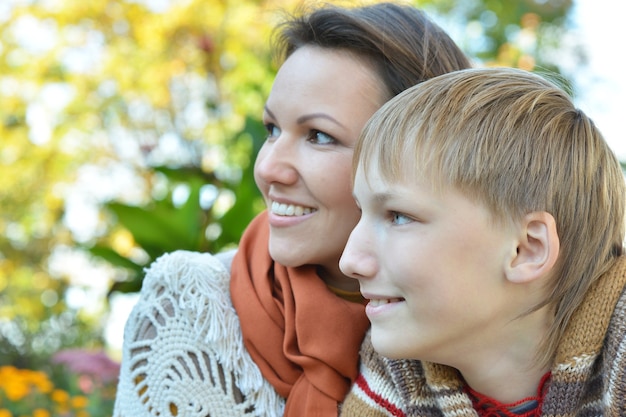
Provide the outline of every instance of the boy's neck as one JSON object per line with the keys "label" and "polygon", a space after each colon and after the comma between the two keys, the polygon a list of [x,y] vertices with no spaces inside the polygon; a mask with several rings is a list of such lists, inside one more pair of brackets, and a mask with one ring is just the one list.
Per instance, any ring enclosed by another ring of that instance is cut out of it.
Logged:
{"label": "boy's neck", "polygon": [[539,383],[546,373],[550,371],[550,364],[542,364],[538,362],[538,353],[542,347],[541,342],[548,333],[548,325],[552,316],[546,307],[520,318],[518,325],[512,326],[512,334],[500,334],[493,349],[486,348],[480,358],[473,357],[473,362],[465,362],[468,366],[459,369],[468,385],[474,390],[484,395],[504,403],[512,403],[536,395]]}
{"label": "boy's neck", "polygon": [[540,381],[537,389],[535,395],[530,396],[512,403],[503,403],[492,398],[483,395],[475,391],[468,386],[465,387],[466,392],[470,397],[475,408],[479,416],[493,416],[500,415],[504,416],[521,415],[529,417],[539,417],[541,413],[544,398],[547,391],[549,382],[551,378],[551,372],[547,372]]}
{"label": "boy's neck", "polygon": [[494,399],[502,403],[514,403],[526,398],[536,396],[539,385],[544,377],[549,371],[549,366],[544,369],[538,370],[532,370],[528,372],[521,372],[508,374],[505,378],[498,378],[494,376],[489,380],[481,381],[473,385],[466,380],[466,382],[472,390]]}

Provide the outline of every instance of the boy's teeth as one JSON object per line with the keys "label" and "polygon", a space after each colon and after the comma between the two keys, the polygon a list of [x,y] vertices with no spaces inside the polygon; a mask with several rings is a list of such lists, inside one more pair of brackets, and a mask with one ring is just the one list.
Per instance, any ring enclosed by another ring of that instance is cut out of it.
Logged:
{"label": "boy's teeth", "polygon": [[373,307],[376,307],[391,303],[403,301],[403,299],[401,298],[394,298],[390,299],[373,299],[369,300],[369,304]]}
{"label": "boy's teeth", "polygon": [[283,216],[301,216],[313,212],[313,209],[306,207],[290,204],[283,204],[276,202],[272,202],[271,208],[271,212]]}

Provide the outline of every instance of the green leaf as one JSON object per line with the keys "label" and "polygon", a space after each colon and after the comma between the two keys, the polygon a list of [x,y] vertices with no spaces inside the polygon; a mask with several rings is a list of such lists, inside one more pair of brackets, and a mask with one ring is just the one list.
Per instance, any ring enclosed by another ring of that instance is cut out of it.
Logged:
{"label": "green leaf", "polygon": [[123,268],[128,269],[137,273],[141,273],[143,269],[143,266],[138,264],[127,258],[121,255],[116,251],[109,247],[104,246],[100,245],[95,246],[87,249],[91,254],[104,260],[115,266]]}

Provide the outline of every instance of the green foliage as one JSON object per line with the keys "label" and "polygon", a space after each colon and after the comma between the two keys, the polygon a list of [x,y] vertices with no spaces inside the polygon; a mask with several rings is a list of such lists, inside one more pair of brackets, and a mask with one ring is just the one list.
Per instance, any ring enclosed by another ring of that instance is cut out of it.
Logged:
{"label": "green foliage", "polygon": [[[262,200],[253,178],[253,163],[242,168],[239,180],[234,182],[220,180],[216,173],[207,173],[197,167],[176,168],[155,167],[153,172],[162,174],[170,188],[165,198],[151,200],[148,205],[138,206],[112,202],[104,206],[115,215],[115,224],[126,229],[132,235],[135,245],[148,256],[138,261],[119,253],[114,247],[105,241],[97,244],[88,249],[92,254],[118,267],[128,270],[128,279],[114,283],[110,292],[135,292],[140,290],[144,267],[164,253],[179,250],[218,252],[223,248],[236,245],[243,231],[251,219],[258,213],[262,206]],[[262,124],[254,119],[248,117],[244,130],[237,136],[237,140],[251,143],[250,155],[256,155],[261,145],[265,130]],[[223,214],[215,206],[218,196],[229,191],[236,197],[231,207]],[[183,185],[189,192],[184,201],[176,204],[173,190]],[[215,190],[215,195],[208,204],[202,204],[202,190],[211,185],[211,190]],[[210,232],[210,227],[218,227],[217,232],[213,236]]]}
{"label": "green foliage", "polygon": [[78,346],[94,348],[102,347],[104,343],[100,329],[96,326],[83,320],[76,311],[67,308],[66,311],[58,314],[48,311],[47,316],[43,321],[35,324],[29,317],[15,317],[12,321],[0,320],[0,366],[9,365],[25,368],[38,369],[46,368],[49,357],[62,348],[70,346]]}
{"label": "green foliage", "polygon": [[[448,0],[418,1],[414,2],[424,8],[435,16],[439,15],[441,20],[465,52],[479,65],[517,67],[532,71],[560,73],[559,62],[555,62],[555,51],[563,48],[562,41],[568,29],[567,18],[573,4],[572,0],[543,1],[531,0],[510,0],[505,2],[498,0],[470,0],[462,2]],[[572,91],[568,83],[563,83],[567,90]],[[577,57],[572,52],[571,57]]]}
{"label": "green foliage", "polygon": [[[262,17],[270,15],[274,5],[251,0],[226,3],[213,0],[174,1],[166,11],[151,8],[154,3],[141,0],[95,0],[87,2],[9,2],[0,9],[0,168],[0,300],[0,353],[14,361],[36,361],[47,353],[38,347],[38,335],[46,333],[45,324],[57,321],[67,311],[75,328],[87,336],[101,333],[101,316],[107,303],[88,312],[74,310],[68,305],[66,289],[87,285],[89,270],[81,271],[74,259],[64,261],[69,271],[51,272],[54,253],[87,251],[106,269],[115,291],[137,291],[145,264],[166,250],[181,249],[218,251],[224,245],[233,244],[258,206],[249,167],[253,154],[252,135],[258,135],[258,122],[246,121],[246,114],[259,115],[274,74],[267,48],[270,24]],[[99,191],[107,181],[94,182],[83,202],[99,211],[88,235],[77,235],[76,225],[87,215],[72,208],[69,203],[84,177],[86,171],[106,173],[122,167],[137,187],[128,191],[128,184],[115,184],[120,191]],[[198,205],[198,195],[206,184],[216,187],[220,195],[235,195],[239,187],[246,192],[235,203],[233,214],[220,221],[228,207],[204,208]],[[187,186],[191,195],[181,206],[171,195],[180,184]],[[62,337],[50,347],[85,345],[85,340],[76,337]],[[161,144],[174,140],[178,148],[168,153]],[[165,181],[168,195],[157,190]],[[58,333],[75,334],[59,326]]]}

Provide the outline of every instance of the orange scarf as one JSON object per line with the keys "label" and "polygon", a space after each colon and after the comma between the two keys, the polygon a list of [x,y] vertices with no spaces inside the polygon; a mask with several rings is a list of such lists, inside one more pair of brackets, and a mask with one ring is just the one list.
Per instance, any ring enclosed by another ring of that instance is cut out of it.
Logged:
{"label": "orange scarf", "polygon": [[336,416],[338,404],[342,402],[357,374],[359,348],[369,324],[362,305],[341,299],[331,292],[316,272],[315,266],[309,265],[295,268],[285,267],[273,261],[270,256],[268,247],[269,231],[267,213],[263,212],[253,220],[244,233],[233,261],[230,287],[232,300],[240,320],[245,346],[264,376],[274,387],[279,395],[287,399],[284,416],[295,417],[323,417]]}

